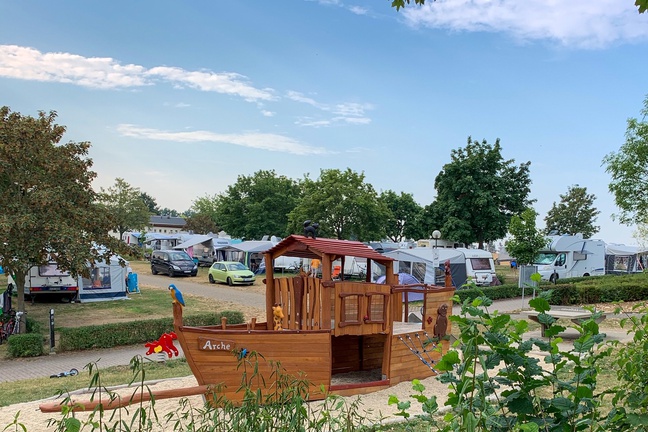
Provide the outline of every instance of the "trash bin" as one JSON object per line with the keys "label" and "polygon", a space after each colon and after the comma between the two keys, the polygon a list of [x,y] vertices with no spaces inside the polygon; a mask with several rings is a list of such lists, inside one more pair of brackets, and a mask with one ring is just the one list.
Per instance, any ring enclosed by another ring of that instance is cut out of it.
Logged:
{"label": "trash bin", "polygon": [[136,273],[130,273],[128,276],[128,291],[131,292],[139,292],[138,282],[138,278]]}

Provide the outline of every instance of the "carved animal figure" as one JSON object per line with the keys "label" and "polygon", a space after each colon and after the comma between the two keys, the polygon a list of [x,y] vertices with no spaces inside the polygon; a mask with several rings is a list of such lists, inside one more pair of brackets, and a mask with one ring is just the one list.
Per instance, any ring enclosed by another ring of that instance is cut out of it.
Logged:
{"label": "carved animal figure", "polygon": [[307,237],[311,237],[315,240],[317,233],[317,229],[319,228],[319,224],[317,222],[313,223],[312,224],[310,220],[306,220],[304,223],[304,236]]}
{"label": "carved animal figure", "polygon": [[178,303],[182,306],[186,306],[181,292],[174,284],[170,284],[168,288],[170,291],[171,296],[173,300],[173,303]]}
{"label": "carved animal figure", "polygon": [[447,315],[448,307],[446,304],[442,304],[437,310],[437,319],[435,324],[433,333],[435,337],[440,338],[446,336],[448,323]]}
{"label": "carved animal figure", "polygon": [[148,350],[145,355],[150,355],[154,353],[165,352],[170,359],[174,355],[178,357],[179,353],[178,349],[173,345],[173,340],[178,338],[174,331],[169,333],[165,333],[157,340],[153,342],[149,342],[144,345],[148,348]]}
{"label": "carved animal figure", "polygon": [[273,311],[274,330],[276,331],[278,330],[282,330],[282,325],[284,317],[283,310],[282,312],[282,307],[277,304],[272,307]]}

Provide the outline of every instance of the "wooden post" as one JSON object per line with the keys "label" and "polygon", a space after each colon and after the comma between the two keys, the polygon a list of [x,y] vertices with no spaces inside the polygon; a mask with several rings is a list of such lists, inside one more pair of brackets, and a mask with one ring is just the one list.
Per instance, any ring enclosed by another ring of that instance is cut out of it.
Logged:
{"label": "wooden post", "polygon": [[266,277],[266,316],[267,330],[273,330],[273,312],[272,308],[275,303],[274,274],[273,258],[271,254],[266,253],[264,259],[265,259]]}
{"label": "wooden post", "polygon": [[227,325],[227,317],[223,316],[222,318],[221,316],[221,326],[223,330],[225,330]]}

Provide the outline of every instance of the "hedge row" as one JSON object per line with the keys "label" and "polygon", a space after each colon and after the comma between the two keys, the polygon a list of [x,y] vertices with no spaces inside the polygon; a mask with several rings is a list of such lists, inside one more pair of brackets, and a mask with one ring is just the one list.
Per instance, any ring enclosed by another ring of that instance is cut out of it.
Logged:
{"label": "hedge row", "polygon": [[10,357],[35,357],[43,354],[44,339],[42,335],[38,333],[26,333],[22,334],[11,335],[7,341],[7,352]]}
{"label": "hedge row", "polygon": [[[648,272],[634,275],[611,275],[592,277],[582,277],[559,280],[560,284],[542,283],[538,289],[544,291],[550,291],[549,302],[553,305],[573,305],[648,300]],[[470,300],[482,295],[494,300],[518,297],[522,295],[522,289],[515,284],[506,284],[498,286],[479,288],[458,289],[456,293],[461,301]],[[525,288],[525,294],[530,294],[533,288]]]}
{"label": "hedge row", "polygon": [[627,276],[609,276],[588,278],[584,279],[580,278],[574,281],[566,281],[559,284],[550,286],[551,292],[549,299],[550,304],[555,305],[569,305],[634,301],[648,300],[648,274],[642,274]]}
{"label": "hedge row", "polygon": [[[174,330],[173,319],[171,317],[151,320],[133,321],[129,322],[71,328],[61,328],[57,329],[59,336],[58,351],[68,351],[85,350],[99,348],[109,348],[126,345],[142,344],[157,340],[163,334]],[[183,317],[183,324],[187,326],[198,326],[221,325],[221,317],[226,317],[228,324],[240,324],[244,322],[244,315],[238,311],[222,311],[224,312],[187,316]]]}

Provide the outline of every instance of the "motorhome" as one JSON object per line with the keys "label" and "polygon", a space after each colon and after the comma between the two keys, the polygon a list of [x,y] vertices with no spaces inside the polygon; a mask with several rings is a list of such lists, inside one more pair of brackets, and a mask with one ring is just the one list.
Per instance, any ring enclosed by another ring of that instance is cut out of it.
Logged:
{"label": "motorhome", "polygon": [[[71,300],[76,298],[79,291],[77,279],[72,276],[69,272],[61,270],[54,261],[51,261],[45,265],[31,267],[25,279],[24,293],[25,297],[33,300],[35,296],[48,295],[54,295]],[[15,287],[15,281],[10,275],[8,278],[8,284],[13,284]]]}
{"label": "motorhome", "polygon": [[605,260],[606,246],[604,240],[584,239],[581,233],[575,235],[568,235],[546,236],[547,244],[539,253],[533,263],[536,267],[543,280],[547,280],[555,283],[558,279],[563,278],[605,275]]}

